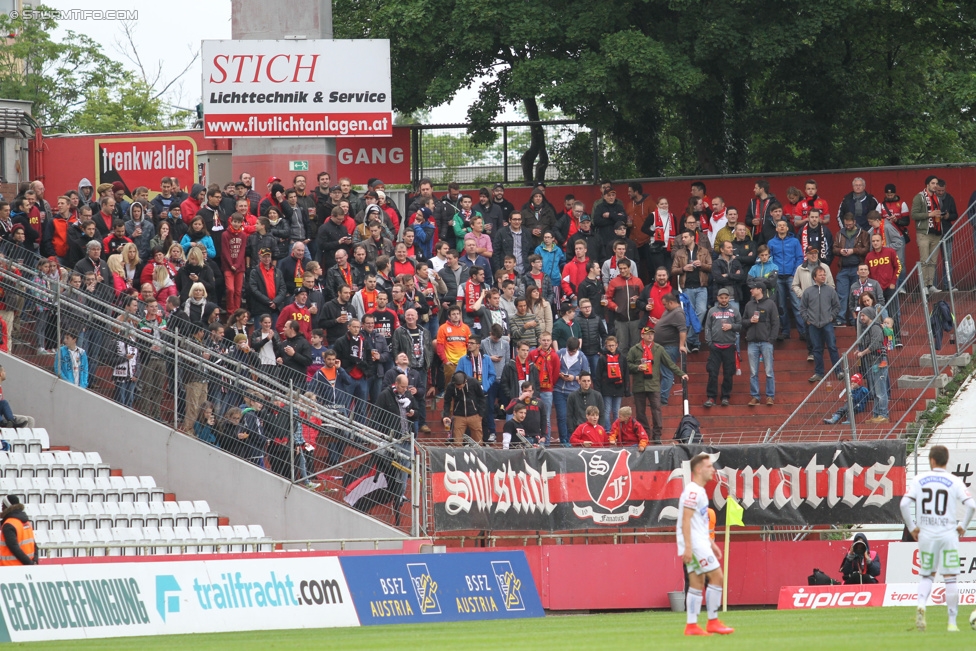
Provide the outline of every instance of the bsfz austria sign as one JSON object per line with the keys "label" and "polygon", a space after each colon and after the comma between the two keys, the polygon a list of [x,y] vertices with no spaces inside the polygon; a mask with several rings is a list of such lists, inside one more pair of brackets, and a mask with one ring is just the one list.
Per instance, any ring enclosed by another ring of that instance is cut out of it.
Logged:
{"label": "bsfz austria sign", "polygon": [[430,449],[435,522],[437,530],[536,530],[557,531],[603,527],[651,527],[674,526],[678,516],[677,500],[690,477],[690,458],[702,451],[710,453],[716,468],[716,479],[706,489],[721,521],[728,495],[735,495],[744,508],[744,522],[749,525],[776,525],[900,523],[899,504],[906,485],[904,442],[875,441],[831,445],[677,446],[638,450],[617,448],[501,450],[483,449]]}
{"label": "bsfz austria sign", "polygon": [[226,40],[202,42],[204,137],[267,137],[391,136],[392,132],[390,49],[388,40]]}

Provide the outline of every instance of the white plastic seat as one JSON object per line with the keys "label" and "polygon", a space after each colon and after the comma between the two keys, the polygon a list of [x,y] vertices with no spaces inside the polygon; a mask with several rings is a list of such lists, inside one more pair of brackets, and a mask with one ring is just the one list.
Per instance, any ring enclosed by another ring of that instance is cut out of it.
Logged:
{"label": "white plastic seat", "polygon": [[114,523],[113,527],[124,527],[128,526],[128,517],[123,515],[120,511],[119,503],[108,501],[103,504],[106,516],[112,517]]}
{"label": "white plastic seat", "polygon": [[135,527],[143,527],[147,526],[147,519],[150,515],[148,504],[144,502],[136,502],[131,504],[132,508],[132,513],[130,516],[130,526]]}
{"label": "white plastic seat", "polygon": [[110,477],[103,477],[99,476],[94,478],[94,483],[97,490],[101,491],[104,497],[104,501],[109,502],[117,502],[121,501],[121,496],[117,490],[113,487]]}
{"label": "white plastic seat", "polygon": [[36,477],[40,476],[45,478],[50,476],[50,467],[43,464],[39,453],[35,452],[28,452],[24,454],[24,468],[29,467],[32,471],[32,476]]}
{"label": "white plastic seat", "polygon": [[158,553],[157,549],[157,544],[161,539],[158,527],[152,526],[142,528],[144,543],[143,553],[150,555],[154,555]]}
{"label": "white plastic seat", "polygon": [[138,478],[133,478],[137,481],[135,487],[130,484],[129,477],[121,476],[111,476],[110,480],[114,489],[118,491],[120,501],[135,502],[135,489],[138,485]]}
{"label": "white plastic seat", "polygon": [[[102,543],[114,543],[114,538],[110,527],[100,527],[95,530],[97,542]],[[104,547],[100,548],[96,548],[94,556],[104,556],[112,554],[113,550],[111,548]]]}
{"label": "white plastic seat", "polygon": [[[96,533],[94,529],[84,529],[79,533],[81,542],[86,545],[92,545],[98,542]],[[94,556],[94,551],[91,547],[84,549],[79,549],[79,556]]]}
{"label": "white plastic seat", "polygon": [[178,553],[178,550],[174,551],[172,544],[175,539],[175,532],[172,526],[161,526],[159,529],[159,540],[164,544],[160,544],[157,548],[157,553],[162,554],[167,554]]}
{"label": "white plastic seat", "polygon": [[92,498],[91,493],[89,488],[82,484],[82,478],[78,477],[67,476],[62,479],[64,488],[62,490],[60,496],[61,501],[65,501],[70,500],[76,502],[91,502]]}
{"label": "white plastic seat", "polygon": [[[80,530],[74,530],[69,528],[63,532],[65,543],[77,545],[81,543]],[[77,548],[63,550],[62,556],[67,557],[75,557],[85,554],[80,553],[81,550]]]}
{"label": "white plastic seat", "polygon": [[46,429],[44,428],[39,428],[35,427],[30,430],[32,439],[38,439],[43,450],[48,450],[50,447],[50,438]]}
{"label": "white plastic seat", "polygon": [[188,526],[177,526],[173,528],[174,535],[174,539],[172,548],[174,553],[196,553],[196,545],[191,542],[191,538]]}
{"label": "white plastic seat", "polygon": [[82,452],[69,452],[70,462],[72,467],[77,469],[77,472],[80,477],[87,477],[94,478],[96,475],[96,470],[95,466],[87,461],[86,454]]}
{"label": "white plastic seat", "polygon": [[80,476],[80,468],[75,467],[72,463],[70,453],[63,451],[57,451],[53,452],[47,452],[42,454],[49,454],[53,457],[52,466],[52,472],[53,476],[58,476],[62,477],[71,475],[74,476]]}
{"label": "white plastic seat", "polygon": [[[79,487],[76,491],[76,501],[81,494],[87,495],[88,501],[93,502],[105,502],[105,493],[104,489],[97,486],[94,478],[82,475],[77,481]],[[66,478],[66,487],[68,484],[68,478]]]}
{"label": "white plastic seat", "polygon": [[82,529],[93,529],[98,526],[99,518],[104,512],[101,503],[75,502],[74,504],[75,512],[80,516]]}
{"label": "white plastic seat", "polygon": [[[47,532],[48,539],[46,543],[48,545],[54,545],[63,544],[65,541],[63,530],[52,529]],[[64,550],[58,549],[49,549],[49,556],[58,557],[62,557],[64,554]]]}

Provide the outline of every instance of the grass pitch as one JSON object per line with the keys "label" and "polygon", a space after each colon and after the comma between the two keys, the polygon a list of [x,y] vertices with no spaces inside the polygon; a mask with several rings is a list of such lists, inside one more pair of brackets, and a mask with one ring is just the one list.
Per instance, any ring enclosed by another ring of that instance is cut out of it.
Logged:
{"label": "grass pitch", "polygon": [[587,615],[552,615],[542,619],[277,631],[259,631],[238,633],[127,638],[9,645],[31,649],[57,649],[166,650],[193,651],[198,649],[235,651],[281,649],[413,650],[534,649],[549,651],[612,649],[616,651],[632,649],[716,649],[731,650],[782,649],[788,651],[804,649],[882,649],[886,651],[930,649],[976,649],[976,634],[967,623],[972,608],[962,608],[959,617],[960,633],[947,633],[946,608],[932,607],[928,614],[928,630],[925,634],[914,631],[914,608],[871,608],[806,611],[734,610],[722,616],[724,623],[737,629],[733,635],[704,638],[684,638],[684,615],[667,612],[641,612]]}

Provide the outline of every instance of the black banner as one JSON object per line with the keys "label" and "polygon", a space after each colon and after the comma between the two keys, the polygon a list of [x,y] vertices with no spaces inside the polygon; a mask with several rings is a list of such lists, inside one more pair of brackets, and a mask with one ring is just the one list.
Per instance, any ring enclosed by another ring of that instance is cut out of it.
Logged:
{"label": "black banner", "polygon": [[617,448],[496,450],[488,448],[429,448],[436,531],[469,530],[507,530],[562,531],[607,527],[620,528],[673,527],[677,522],[679,496],[690,477],[690,458],[703,451],[712,455],[717,477],[706,488],[720,523],[724,521],[726,497],[733,493],[743,507],[745,525],[788,525],[900,523],[899,502],[906,489],[906,453],[903,441],[875,441],[826,444],[649,447],[642,453],[635,448]]}

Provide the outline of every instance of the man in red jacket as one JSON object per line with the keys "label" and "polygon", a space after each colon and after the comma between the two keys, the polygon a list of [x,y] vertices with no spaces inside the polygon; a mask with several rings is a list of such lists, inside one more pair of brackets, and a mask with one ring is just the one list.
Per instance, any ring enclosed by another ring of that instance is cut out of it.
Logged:
{"label": "man in red jacket", "polygon": [[900,336],[899,301],[896,289],[899,275],[901,271],[901,264],[895,250],[889,247],[884,247],[881,233],[876,233],[871,236],[871,249],[865,257],[865,262],[869,268],[869,276],[878,282],[884,292],[884,306],[894,323],[893,329],[900,348]]}
{"label": "man in red jacket", "polygon": [[[222,244],[220,248],[220,265],[224,276],[226,297],[226,309],[231,314],[240,307],[246,267],[246,249],[247,235],[244,229],[244,216],[239,213],[235,213],[231,216],[229,228],[222,235]],[[247,202],[242,200],[242,204]]]}

